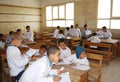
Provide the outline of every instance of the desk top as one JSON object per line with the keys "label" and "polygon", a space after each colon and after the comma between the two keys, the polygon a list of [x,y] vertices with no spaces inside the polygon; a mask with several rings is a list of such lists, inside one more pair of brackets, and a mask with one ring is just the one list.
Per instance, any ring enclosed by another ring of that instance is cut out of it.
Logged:
{"label": "desk top", "polygon": [[22,43],[25,45],[32,45],[36,44],[36,42],[28,40],[24,40]]}
{"label": "desk top", "polygon": [[89,71],[84,71],[75,69],[68,65],[53,65],[53,70],[55,68],[56,69],[60,69],[62,67],[66,68],[64,70],[64,72],[69,72],[70,76],[71,82],[80,82],[81,78],[83,77],[80,77],[84,75]]}
{"label": "desk top", "polygon": [[120,40],[112,39],[101,39],[101,42],[105,43],[109,43],[114,44],[112,43],[116,43]]}

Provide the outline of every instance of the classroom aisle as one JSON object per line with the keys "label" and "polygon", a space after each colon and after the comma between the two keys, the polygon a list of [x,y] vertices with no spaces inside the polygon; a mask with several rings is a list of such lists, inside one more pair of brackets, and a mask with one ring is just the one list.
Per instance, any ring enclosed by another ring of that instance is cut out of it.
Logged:
{"label": "classroom aisle", "polygon": [[120,82],[120,57],[118,58],[117,58],[111,62],[110,61],[110,65],[108,66],[107,66],[103,64],[102,74],[101,81],[102,82]]}

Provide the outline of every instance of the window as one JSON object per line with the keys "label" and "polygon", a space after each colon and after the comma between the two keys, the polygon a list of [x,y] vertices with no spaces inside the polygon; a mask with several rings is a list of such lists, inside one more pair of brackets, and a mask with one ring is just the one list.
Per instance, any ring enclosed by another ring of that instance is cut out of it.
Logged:
{"label": "window", "polygon": [[120,0],[98,0],[98,18],[97,27],[100,28],[104,26],[105,26],[110,29],[120,29],[120,10],[117,8],[120,8],[120,4],[119,6]]}
{"label": "window", "polygon": [[68,4],[64,4],[52,6],[47,6],[46,9],[46,26],[49,27],[57,27],[58,26],[63,27],[67,27],[73,25],[74,25],[74,3],[66,3]]}

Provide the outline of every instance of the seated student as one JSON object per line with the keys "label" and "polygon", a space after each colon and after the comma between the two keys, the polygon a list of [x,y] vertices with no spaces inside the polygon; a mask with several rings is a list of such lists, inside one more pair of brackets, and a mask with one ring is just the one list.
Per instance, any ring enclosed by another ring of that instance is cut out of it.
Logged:
{"label": "seated student", "polygon": [[[96,43],[100,43],[102,41],[98,38],[97,33],[92,33],[92,36],[89,38],[87,39],[90,40],[92,42]],[[92,48],[97,48],[97,46],[89,46]]]}
{"label": "seated student", "polygon": [[65,33],[65,37],[70,36],[70,28],[68,26],[65,30],[64,35]]}
{"label": "seated student", "polygon": [[89,70],[90,69],[89,64],[89,62],[86,56],[86,54],[85,49],[80,46],[77,46],[76,49],[76,55],[77,59],[74,59],[73,64],[72,62],[72,66],[76,66],[74,67],[81,70]]}
{"label": "seated student", "polygon": [[5,43],[8,44],[12,43],[11,42],[11,37],[14,32],[12,30],[11,32],[10,30],[9,35],[6,39]]}
{"label": "seated student", "polygon": [[5,47],[5,42],[4,44],[5,38],[5,36],[4,35],[0,33],[0,49],[4,49]]}
{"label": "seated student", "polygon": [[79,37],[81,36],[81,32],[78,24],[76,24],[75,27],[78,35],[76,36]]}
{"label": "seated student", "polygon": [[106,26],[103,26],[102,29],[102,33],[101,31],[102,38],[109,39],[113,38],[112,37],[112,33],[108,30],[107,30]]}
{"label": "seated student", "polygon": [[26,26],[26,32],[24,34],[24,39],[27,40],[33,41],[33,33],[34,32],[30,31],[30,26]]}
{"label": "seated student", "polygon": [[61,26],[57,26],[57,27],[54,31],[53,37],[56,38],[57,34],[59,33],[60,27]]}
{"label": "seated student", "polygon": [[59,74],[56,76],[53,75],[53,70],[51,70],[52,66],[52,64],[53,62],[58,63],[60,56],[59,58],[60,52],[58,47],[56,47],[52,46],[48,48],[47,51],[47,56],[44,56],[36,61],[26,69],[26,70],[20,79],[19,82],[59,82],[61,79],[60,75],[59,77],[60,71],[61,70],[57,70],[55,71]]}
{"label": "seated student", "polygon": [[56,36],[57,39],[64,38],[65,38],[64,33],[63,35],[63,30],[59,30],[58,34]]}
{"label": "seated student", "polygon": [[73,37],[79,37],[77,31],[73,26],[74,25],[71,25],[70,30],[70,36]]}
{"label": "seated student", "polygon": [[21,55],[21,53],[18,47],[19,46],[21,45],[22,39],[22,38],[19,33],[16,32],[12,34],[14,35],[11,36],[11,43],[7,48],[6,52],[7,56],[8,65],[10,69],[10,76],[14,78],[12,82],[14,82],[18,81],[21,76],[23,73],[25,69],[25,65],[27,64],[30,59],[31,58],[26,55]]}
{"label": "seated student", "polygon": [[65,64],[69,64],[67,61],[70,56],[71,56],[71,52],[70,48],[66,46],[66,42],[65,39],[60,39],[59,42],[59,46],[60,52],[61,62],[62,60]]}
{"label": "seated student", "polygon": [[41,45],[39,50],[35,53],[34,58],[37,59],[35,58],[40,58],[46,55],[47,55],[47,46],[43,45]]}

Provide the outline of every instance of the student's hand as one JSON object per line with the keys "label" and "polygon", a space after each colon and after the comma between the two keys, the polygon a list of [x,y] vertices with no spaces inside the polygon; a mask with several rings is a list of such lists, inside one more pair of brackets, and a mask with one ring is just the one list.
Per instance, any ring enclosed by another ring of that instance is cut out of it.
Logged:
{"label": "student's hand", "polygon": [[72,63],[71,66],[76,66],[76,64],[74,63]]}
{"label": "student's hand", "polygon": [[60,70],[57,70],[58,75],[60,75],[63,71],[59,69]]}
{"label": "student's hand", "polygon": [[62,79],[61,78],[60,76],[56,76],[54,77],[53,78],[54,82],[58,82]]}

